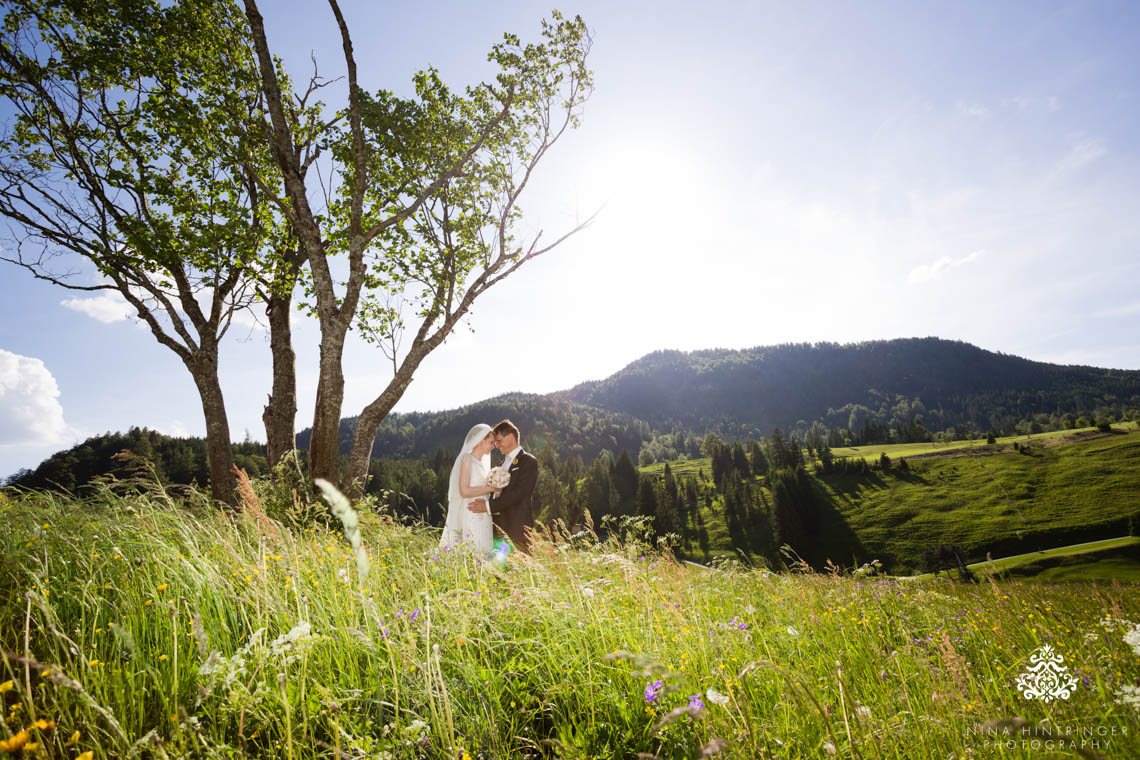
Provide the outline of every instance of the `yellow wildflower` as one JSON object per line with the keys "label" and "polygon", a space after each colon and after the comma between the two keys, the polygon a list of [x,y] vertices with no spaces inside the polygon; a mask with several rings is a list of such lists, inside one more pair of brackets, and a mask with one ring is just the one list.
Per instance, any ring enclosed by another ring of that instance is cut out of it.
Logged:
{"label": "yellow wildflower", "polygon": [[45,720],[41,718],[35,721],[34,726],[42,731],[45,731],[51,728],[55,728],[55,722],[51,721]]}
{"label": "yellow wildflower", "polygon": [[0,750],[6,751],[14,754],[22,749],[28,741],[30,737],[26,730],[22,730],[17,733],[7,740],[0,740]]}
{"label": "yellow wildflower", "polygon": [[3,683],[0,683],[0,694],[5,693],[11,691],[15,688],[14,680],[9,680]]}
{"label": "yellow wildflower", "polygon": [[157,590],[159,591],[163,591],[167,589],[168,587],[168,583],[164,583],[157,586]]}
{"label": "yellow wildflower", "polygon": [[68,740],[65,744],[65,746],[72,746],[78,743],[80,739],[80,731],[75,731]]}
{"label": "yellow wildflower", "polygon": [[93,751],[89,750],[79,755],[75,760],[93,760],[94,755]]}

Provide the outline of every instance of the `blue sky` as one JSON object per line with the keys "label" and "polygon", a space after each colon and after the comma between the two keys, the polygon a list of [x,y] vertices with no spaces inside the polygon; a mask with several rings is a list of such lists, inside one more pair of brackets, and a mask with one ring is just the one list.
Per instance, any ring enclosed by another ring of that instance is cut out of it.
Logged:
{"label": "blue sky", "polygon": [[[603,203],[604,211],[593,227],[500,285],[477,304],[469,323],[424,363],[398,410],[445,410],[507,391],[548,392],[606,376],[648,351],[936,335],[1038,360],[1140,369],[1140,220],[1136,212],[1140,183],[1140,5],[1124,2],[633,3],[589,1],[561,7],[583,16],[594,32],[595,93],[585,108],[583,127],[557,146],[524,204],[529,226],[552,234]],[[0,478],[88,435],[139,425],[174,434],[203,434],[197,393],[180,361],[108,299],[90,303],[6,265],[0,271]],[[547,5],[529,2],[396,4],[341,0],[354,37],[363,86],[407,92],[413,71],[432,64],[456,87],[488,77],[485,52],[507,30],[533,40]],[[312,50],[326,76],[344,73],[335,24],[322,3],[262,1],[271,43],[299,78],[308,74]],[[260,416],[270,382],[268,345],[261,329],[231,331],[223,353],[222,379],[233,435],[264,439]],[[388,381],[384,358],[375,350],[357,343],[347,350],[345,415],[356,414]],[[299,430],[311,421],[318,334],[312,322],[298,322]],[[508,342],[526,346],[524,357],[502,369],[494,367]]]}

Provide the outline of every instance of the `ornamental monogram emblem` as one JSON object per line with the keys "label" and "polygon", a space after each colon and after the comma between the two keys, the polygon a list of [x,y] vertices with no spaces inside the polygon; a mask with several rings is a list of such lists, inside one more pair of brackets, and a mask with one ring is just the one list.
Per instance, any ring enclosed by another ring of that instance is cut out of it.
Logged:
{"label": "ornamental monogram emblem", "polygon": [[1064,658],[1059,654],[1054,652],[1050,645],[1044,645],[1031,654],[1029,668],[1017,678],[1016,683],[1018,689],[1026,699],[1038,699],[1047,703],[1057,699],[1068,699],[1077,685],[1077,679],[1068,673],[1068,668],[1063,665]]}

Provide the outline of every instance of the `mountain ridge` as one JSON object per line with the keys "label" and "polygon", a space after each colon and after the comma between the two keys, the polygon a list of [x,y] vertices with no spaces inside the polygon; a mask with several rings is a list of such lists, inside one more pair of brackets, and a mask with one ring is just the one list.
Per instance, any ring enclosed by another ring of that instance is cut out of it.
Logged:
{"label": "mountain ridge", "polygon": [[[1140,412],[1140,371],[1055,364],[984,349],[960,340],[929,337],[853,342],[788,343],[739,349],[660,350],[645,354],[606,378],[581,382],[568,389],[545,394],[505,394],[451,410],[392,414],[377,435],[373,457],[419,456],[460,441],[467,425],[510,416],[537,449],[549,442],[589,459],[603,448],[628,448],[639,435],[648,435],[641,443],[660,435],[685,431],[698,436],[710,431],[737,438],[767,436],[775,426],[802,436],[815,424],[828,429],[854,430],[868,421],[890,427],[918,420],[931,432],[957,428],[957,432],[1016,432],[1017,424],[1063,427],[1065,417],[1121,417],[1133,410]],[[342,439],[351,435],[356,418],[342,420]],[[309,431],[297,435],[303,448]],[[572,420],[555,419],[561,414],[571,414]]]}

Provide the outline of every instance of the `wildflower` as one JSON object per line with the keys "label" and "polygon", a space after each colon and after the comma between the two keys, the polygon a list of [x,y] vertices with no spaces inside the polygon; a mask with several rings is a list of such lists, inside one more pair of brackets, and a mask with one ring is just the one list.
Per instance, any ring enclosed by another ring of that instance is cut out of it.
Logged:
{"label": "wildflower", "polygon": [[650,684],[647,684],[644,691],[644,698],[646,703],[651,703],[657,699],[663,687],[663,680],[659,679]]}
{"label": "wildflower", "polygon": [[168,587],[168,583],[164,583],[157,586],[157,591],[163,591],[167,589]]}
{"label": "wildflower", "polygon": [[593,588],[587,586],[582,588],[581,591],[583,595],[588,598],[592,598],[595,596],[595,592]]}
{"label": "wildflower", "polygon": [[14,680],[9,680],[0,684],[0,694],[5,693],[11,691],[15,688]]}
{"label": "wildflower", "polygon": [[93,760],[94,755],[93,751],[89,750],[77,756],[76,760]]}
{"label": "wildflower", "polygon": [[75,731],[67,741],[64,746],[72,746],[78,743],[80,739],[80,731]]}
{"label": "wildflower", "polygon": [[726,705],[730,700],[729,696],[722,694],[712,688],[706,689],[706,695],[710,702],[717,705]]}
{"label": "wildflower", "polygon": [[1134,653],[1140,656],[1140,625],[1137,625],[1124,636],[1124,641],[1133,649]]}
{"label": "wildflower", "polygon": [[421,613],[421,608],[417,608],[409,615],[409,623],[412,623]]}
{"label": "wildflower", "polygon": [[56,726],[54,721],[45,720],[41,718],[42,719],[37,719],[33,725],[42,731],[45,731]]}
{"label": "wildflower", "polygon": [[689,704],[689,709],[697,711],[703,710],[705,706],[701,698],[701,694],[699,693],[687,697]]}
{"label": "wildflower", "polygon": [[838,751],[835,745],[832,742],[828,741],[823,744],[823,748],[829,756],[837,756]]}
{"label": "wildflower", "polygon": [[789,635],[794,637],[799,635],[799,631],[793,626],[789,625],[786,630]]}
{"label": "wildflower", "polygon": [[25,744],[29,741],[30,737],[26,730],[22,730],[17,733],[7,740],[0,740],[0,750],[6,751],[14,754],[24,748]]}
{"label": "wildflower", "polygon": [[1140,712],[1140,687],[1131,685],[1125,685],[1118,689],[1115,693],[1118,698],[1114,701],[1118,704],[1131,706]]}

